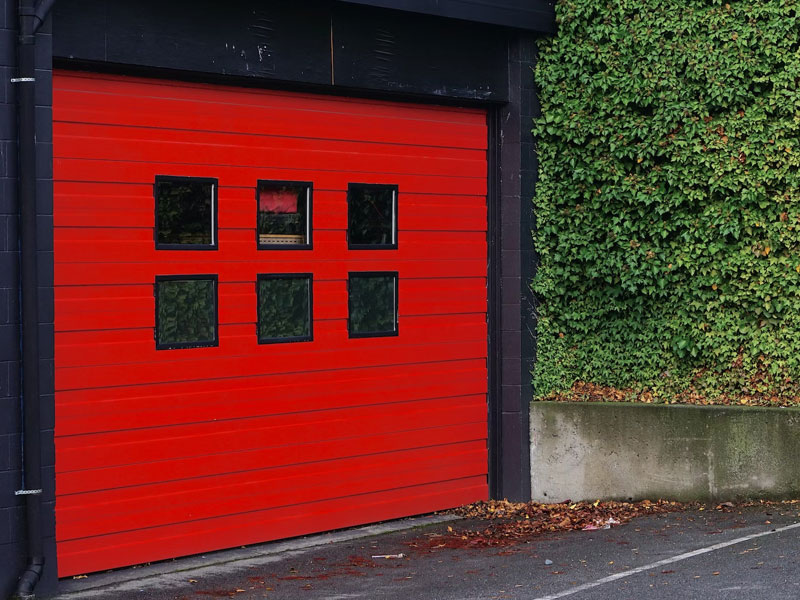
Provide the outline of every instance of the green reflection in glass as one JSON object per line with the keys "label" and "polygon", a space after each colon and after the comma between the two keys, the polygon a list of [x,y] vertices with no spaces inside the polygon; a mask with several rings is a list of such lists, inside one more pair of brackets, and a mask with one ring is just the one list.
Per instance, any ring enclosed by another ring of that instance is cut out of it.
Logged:
{"label": "green reflection in glass", "polygon": [[349,283],[350,334],[390,334],[396,331],[397,314],[396,299],[396,275],[351,275]]}
{"label": "green reflection in glass", "polygon": [[216,340],[216,300],[215,281],[211,279],[187,279],[183,280],[162,280],[156,282],[157,330],[157,341],[160,346],[181,345],[206,345]]}
{"label": "green reflection in glass", "polygon": [[395,189],[390,187],[351,184],[348,191],[348,237],[350,245],[373,245],[377,246],[394,244],[394,213]]}
{"label": "green reflection in glass", "polygon": [[272,340],[288,338],[309,338],[311,334],[310,299],[310,278],[304,276],[291,278],[263,278],[258,281],[258,335],[261,340]]}
{"label": "green reflection in glass", "polygon": [[156,190],[157,222],[157,240],[158,244],[193,245],[213,245],[213,194],[214,184],[208,181],[194,180],[165,179],[157,182]]}

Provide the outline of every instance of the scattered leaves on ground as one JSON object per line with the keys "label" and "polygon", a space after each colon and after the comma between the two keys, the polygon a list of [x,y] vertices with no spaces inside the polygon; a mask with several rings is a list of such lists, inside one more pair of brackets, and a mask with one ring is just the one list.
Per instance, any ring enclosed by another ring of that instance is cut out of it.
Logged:
{"label": "scattered leaves on ground", "polygon": [[[655,501],[625,502],[605,501],[550,504],[531,503],[515,503],[504,500],[480,502],[455,509],[450,512],[464,518],[479,522],[475,529],[459,530],[449,526],[445,534],[434,534],[409,542],[409,546],[424,550],[440,548],[500,547],[514,545],[538,534],[564,531],[601,529],[630,521],[634,517],[667,513],[682,510],[686,504],[661,500]],[[485,521],[490,522],[486,527],[481,524]]]}
{"label": "scattered leaves on ground", "polygon": [[798,499],[777,501],[755,500],[734,502],[724,501],[708,505],[661,500],[652,501],[646,499],[635,502],[604,501],[586,502],[565,502],[553,504],[530,503],[516,503],[505,500],[494,500],[462,506],[447,512],[462,517],[465,521],[456,526],[448,525],[444,534],[433,533],[407,542],[408,546],[419,551],[428,551],[444,548],[458,549],[466,548],[506,547],[523,543],[540,534],[581,530],[589,531],[608,528],[624,524],[637,517],[663,514],[691,509],[699,511],[711,510],[727,513],[755,507],[774,507],[778,512],[798,510],[800,503]]}

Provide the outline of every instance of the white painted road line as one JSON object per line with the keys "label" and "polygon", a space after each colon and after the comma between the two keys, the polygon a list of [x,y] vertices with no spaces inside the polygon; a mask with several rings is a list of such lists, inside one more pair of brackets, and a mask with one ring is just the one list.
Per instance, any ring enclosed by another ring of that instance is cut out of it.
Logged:
{"label": "white painted road line", "polygon": [[751,540],[793,529],[800,528],[800,522],[790,525],[760,533],[749,535],[695,550],[622,572],[554,594],[540,597],[533,600],[555,600],[565,597],[640,573],[653,569],[671,564]]}

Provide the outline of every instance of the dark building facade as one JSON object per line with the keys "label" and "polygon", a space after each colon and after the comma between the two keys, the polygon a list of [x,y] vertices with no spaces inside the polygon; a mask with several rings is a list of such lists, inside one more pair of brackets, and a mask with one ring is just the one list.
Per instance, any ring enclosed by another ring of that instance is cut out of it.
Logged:
{"label": "dark building facade", "polygon": [[[530,234],[536,163],[529,127],[538,110],[532,71],[536,58],[535,39],[555,30],[553,1],[400,0],[279,2],[248,0],[188,2],[60,0],[54,3],[2,0],[0,134],[0,598],[20,591],[54,592],[60,576],[429,511],[487,497],[529,499],[527,406],[535,347],[533,299],[528,288],[535,262]],[[217,529],[233,532],[251,522],[264,523],[250,539],[230,535],[215,546],[203,542],[211,536],[165,510],[145,514],[140,507],[160,495],[172,502],[200,492],[164,474],[185,467],[255,503],[247,509],[192,506],[197,519],[217,519]],[[207,331],[181,331],[186,304],[170,308],[171,298],[207,292]],[[176,231],[164,206],[190,196],[205,217],[177,209],[186,219],[207,219],[209,234]],[[308,418],[252,406],[282,391],[307,403]],[[325,472],[310,467],[353,438],[352,428],[372,431]],[[270,312],[270,299],[304,307],[287,326]],[[265,444],[297,456],[261,470]],[[226,464],[247,454],[251,462],[218,473],[209,466],[218,454]],[[148,549],[162,530],[165,539],[182,539],[161,555]],[[365,507],[360,516],[335,508],[340,496]],[[284,488],[275,498],[254,494],[254,484]],[[94,559],[99,548],[119,548],[112,563]],[[130,463],[169,464],[159,475]],[[386,207],[377,222],[358,206]],[[200,448],[190,458],[173,450],[194,443]],[[281,530],[275,523],[293,519],[310,524]],[[393,443],[396,457],[377,461]],[[305,439],[311,430],[333,432]],[[31,45],[33,64],[23,62]]]}

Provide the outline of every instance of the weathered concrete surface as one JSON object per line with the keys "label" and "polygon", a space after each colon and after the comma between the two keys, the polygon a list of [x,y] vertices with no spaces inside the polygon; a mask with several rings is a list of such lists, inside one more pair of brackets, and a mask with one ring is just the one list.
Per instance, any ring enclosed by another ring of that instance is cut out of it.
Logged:
{"label": "weathered concrete surface", "polygon": [[666,405],[532,402],[531,407],[531,465],[532,499],[541,502],[571,500],[661,498],[687,501],[744,498],[783,498],[800,496],[800,410],[744,407],[706,407]]}

